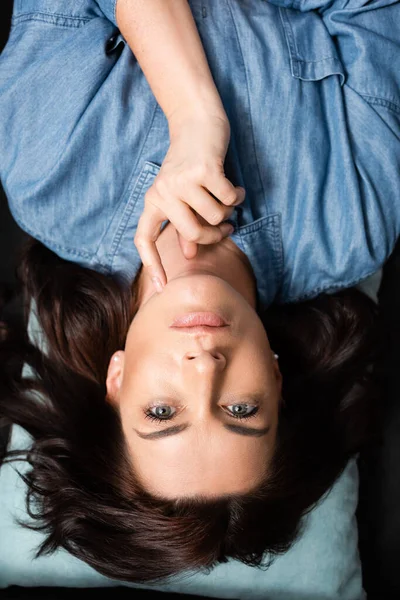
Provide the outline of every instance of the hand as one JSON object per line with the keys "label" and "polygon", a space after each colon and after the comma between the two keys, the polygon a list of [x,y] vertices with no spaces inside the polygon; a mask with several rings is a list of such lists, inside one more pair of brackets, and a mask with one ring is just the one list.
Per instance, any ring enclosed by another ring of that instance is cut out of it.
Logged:
{"label": "hand", "polygon": [[[224,175],[224,163],[230,137],[230,126],[226,117],[219,115],[190,115],[169,122],[171,143],[160,170],[152,185],[146,193],[144,209],[139,221],[134,241],[143,263],[156,287],[155,278],[159,279],[162,286],[166,284],[166,277],[156,245],[162,222],[168,220],[174,225],[178,233],[180,244],[186,258],[193,258],[197,251],[197,244],[215,244],[230,233],[229,224],[222,222],[231,216],[235,206],[244,200],[245,192],[243,188],[234,186]],[[201,221],[196,214],[202,217]]]}

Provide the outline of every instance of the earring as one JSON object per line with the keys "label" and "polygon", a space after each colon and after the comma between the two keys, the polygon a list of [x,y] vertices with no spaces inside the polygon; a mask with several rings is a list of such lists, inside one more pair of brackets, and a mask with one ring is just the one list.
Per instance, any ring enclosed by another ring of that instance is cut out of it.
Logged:
{"label": "earring", "polygon": [[277,359],[279,358],[279,355],[274,353],[274,358]]}

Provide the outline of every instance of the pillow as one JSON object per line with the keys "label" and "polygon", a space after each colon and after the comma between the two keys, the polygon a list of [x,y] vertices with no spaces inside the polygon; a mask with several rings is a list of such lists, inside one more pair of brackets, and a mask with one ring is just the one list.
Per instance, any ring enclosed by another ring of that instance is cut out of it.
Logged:
{"label": "pillow", "polygon": [[[34,554],[45,535],[23,528],[14,522],[17,517],[29,522],[25,507],[26,486],[16,471],[26,472],[29,466],[23,461],[3,465],[0,470],[0,588],[11,586],[99,587],[124,586],[221,598],[265,600],[364,600],[366,596],[362,588],[361,567],[358,551],[357,525],[355,515],[358,499],[358,473],[356,459],[351,459],[340,477],[312,511],[303,518],[303,532],[289,551],[278,557],[267,572],[232,560],[217,566],[208,575],[198,572],[183,576],[176,576],[169,584],[146,585],[132,584],[107,578],[64,550],[59,550],[51,555],[34,560]],[[8,449],[29,448],[31,441],[29,434],[18,426],[13,426]],[[378,272],[360,284],[360,288],[375,300],[382,273]],[[28,328],[30,339],[40,347],[43,343],[39,326],[32,306]],[[26,364],[22,376],[31,375]]]}

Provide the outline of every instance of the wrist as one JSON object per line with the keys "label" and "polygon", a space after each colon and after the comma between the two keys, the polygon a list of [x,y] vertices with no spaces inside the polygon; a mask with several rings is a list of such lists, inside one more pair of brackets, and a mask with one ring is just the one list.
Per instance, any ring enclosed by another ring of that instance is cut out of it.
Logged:
{"label": "wrist", "polygon": [[187,102],[174,110],[167,118],[168,122],[170,137],[172,139],[176,135],[190,122],[203,120],[206,122],[211,120],[218,119],[229,125],[228,117],[220,100],[206,103],[197,101],[191,102]]}

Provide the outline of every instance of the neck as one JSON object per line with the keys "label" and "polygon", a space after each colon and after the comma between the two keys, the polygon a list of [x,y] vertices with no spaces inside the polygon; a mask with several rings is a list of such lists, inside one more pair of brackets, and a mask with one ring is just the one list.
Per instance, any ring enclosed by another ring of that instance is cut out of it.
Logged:
{"label": "neck", "polygon": [[[156,244],[167,278],[167,282],[179,277],[196,274],[210,274],[222,278],[241,294],[254,309],[256,309],[256,282],[253,270],[247,257],[229,237],[222,240],[218,244],[206,245],[199,245],[195,258],[187,259],[183,254],[176,229],[172,224],[168,223],[161,233]],[[149,299],[156,292],[149,276],[146,271],[142,270],[139,280],[139,307]]]}

